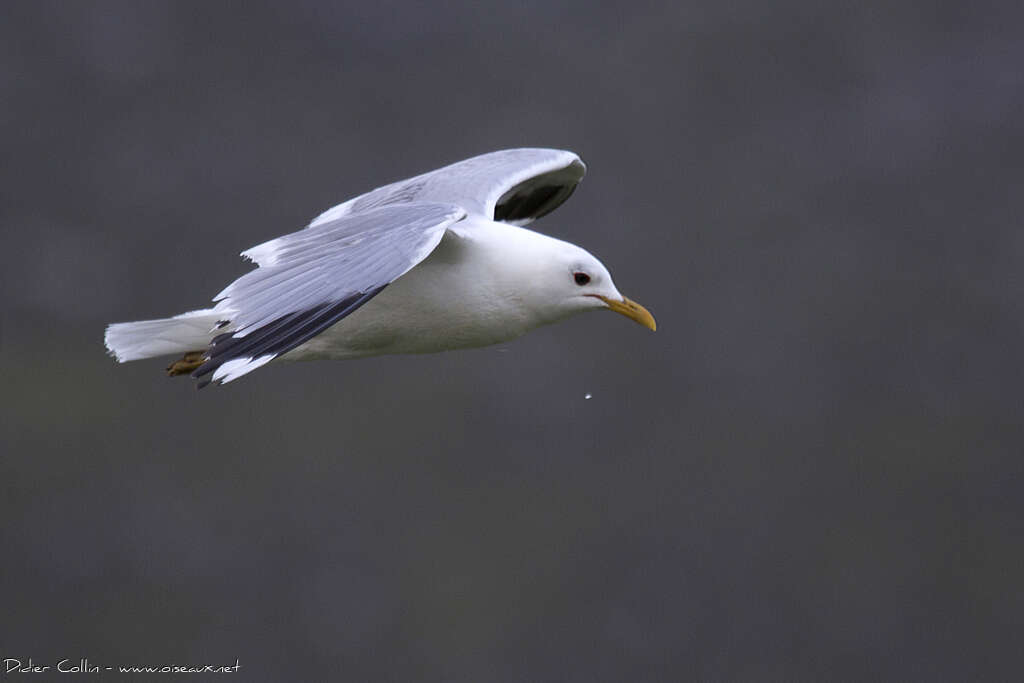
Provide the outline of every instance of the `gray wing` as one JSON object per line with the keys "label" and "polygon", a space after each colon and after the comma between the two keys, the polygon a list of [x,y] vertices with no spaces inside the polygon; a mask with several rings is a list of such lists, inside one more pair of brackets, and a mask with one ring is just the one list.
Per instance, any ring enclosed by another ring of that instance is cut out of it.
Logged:
{"label": "gray wing", "polygon": [[478,156],[405,180],[381,187],[330,209],[313,220],[310,227],[347,215],[357,214],[379,206],[425,201],[453,203],[463,207],[470,214],[481,215],[489,219],[523,225],[550,212],[568,199],[585,173],[586,167],[576,154],[565,150],[530,148],[497,151]]}
{"label": "gray wing", "polygon": [[211,375],[200,387],[212,382],[228,382],[303,344],[361,306],[392,282],[427,257],[439,243],[447,227],[467,216],[465,210],[453,204],[419,202],[384,206],[358,214],[344,216],[264,243],[242,253],[259,264],[258,268],[240,277],[215,297],[217,311],[223,312],[225,332],[214,338],[205,354],[206,361],[192,375],[199,378]]}

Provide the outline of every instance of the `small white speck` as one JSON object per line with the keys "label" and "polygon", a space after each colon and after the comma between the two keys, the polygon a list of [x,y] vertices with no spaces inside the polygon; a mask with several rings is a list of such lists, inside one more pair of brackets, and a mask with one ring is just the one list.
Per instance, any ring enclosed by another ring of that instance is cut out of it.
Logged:
{"label": "small white speck", "polygon": [[592,398],[592,394],[591,393],[586,393],[584,396],[585,401],[586,400],[590,400]]}

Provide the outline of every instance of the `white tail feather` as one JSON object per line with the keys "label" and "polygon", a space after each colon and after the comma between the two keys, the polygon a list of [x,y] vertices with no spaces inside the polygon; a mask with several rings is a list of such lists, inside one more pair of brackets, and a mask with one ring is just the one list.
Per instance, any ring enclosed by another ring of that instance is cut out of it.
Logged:
{"label": "white tail feather", "polygon": [[216,323],[225,315],[210,309],[184,313],[172,318],[112,324],[107,327],[105,335],[105,344],[109,352],[120,362],[176,354],[205,349],[214,335]]}

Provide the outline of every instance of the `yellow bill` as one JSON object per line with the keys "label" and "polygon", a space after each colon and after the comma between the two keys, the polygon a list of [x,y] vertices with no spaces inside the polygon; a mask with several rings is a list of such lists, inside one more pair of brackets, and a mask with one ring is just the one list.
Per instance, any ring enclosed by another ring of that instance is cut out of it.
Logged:
{"label": "yellow bill", "polygon": [[623,315],[653,331],[656,331],[656,321],[650,312],[641,305],[629,299],[624,297],[622,301],[619,301],[602,296],[598,296],[608,307],[610,310]]}

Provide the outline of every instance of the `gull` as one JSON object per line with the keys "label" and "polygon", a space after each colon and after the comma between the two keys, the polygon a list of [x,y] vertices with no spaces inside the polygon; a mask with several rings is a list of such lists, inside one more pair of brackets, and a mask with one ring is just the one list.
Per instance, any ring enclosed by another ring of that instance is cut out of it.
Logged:
{"label": "gull", "polygon": [[213,299],[215,306],[164,319],[109,324],[104,344],[118,362],[170,355],[185,354],[166,369],[169,376],[192,374],[200,387],[230,382],[275,360],[349,359],[384,354],[418,354],[491,345],[516,338],[529,331],[585,311],[611,310],[655,331],[655,319],[643,306],[619,294],[605,265],[581,247],[522,227],[558,208],[573,192],[587,169],[576,153],[556,149],[522,148],[487,153],[372,190],[323,212],[302,230],[273,239],[241,253],[258,266],[231,283]]}

